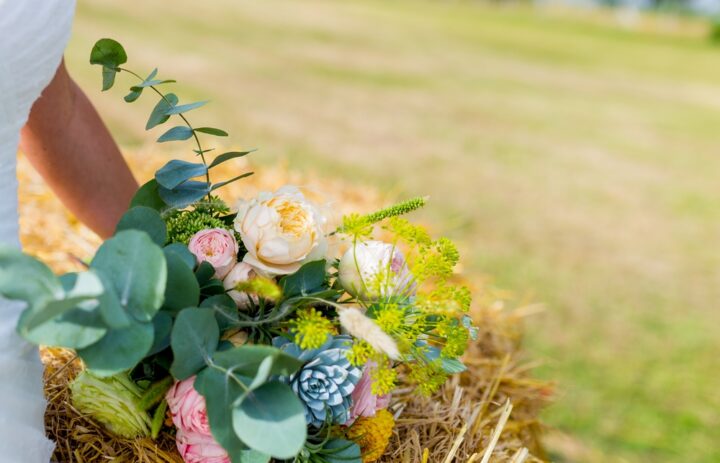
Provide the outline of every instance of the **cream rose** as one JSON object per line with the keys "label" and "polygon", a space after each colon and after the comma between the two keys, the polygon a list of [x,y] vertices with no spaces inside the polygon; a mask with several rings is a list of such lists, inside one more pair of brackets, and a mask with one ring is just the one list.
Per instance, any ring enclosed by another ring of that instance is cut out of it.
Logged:
{"label": "cream rose", "polygon": [[240,283],[247,282],[256,276],[256,273],[253,267],[244,262],[238,262],[227,275],[223,282],[224,288],[228,291],[227,293],[235,302],[240,309],[247,309],[258,303],[258,297],[255,295],[249,295],[246,293],[233,289]]}
{"label": "cream rose", "polygon": [[370,300],[396,295],[411,295],[415,290],[414,278],[409,270],[405,258],[400,250],[392,244],[376,241],[366,241],[358,243],[347,251],[342,257],[339,264],[338,273],[339,280],[343,288],[349,293],[361,299]]}
{"label": "cream rose", "polygon": [[205,261],[211,264],[214,268],[216,272],[215,277],[220,279],[224,278],[237,262],[238,244],[235,238],[231,232],[227,230],[219,228],[201,230],[193,235],[188,244],[189,251],[196,256],[198,263]]}
{"label": "cream rose", "polygon": [[327,248],[326,240],[323,234],[324,219],[313,204],[309,202],[296,187],[286,186],[273,193],[262,193],[255,199],[241,201],[238,205],[238,214],[234,222],[235,230],[239,233],[248,252],[242,260],[259,271],[268,275],[280,275],[294,273],[306,262],[323,258]]}

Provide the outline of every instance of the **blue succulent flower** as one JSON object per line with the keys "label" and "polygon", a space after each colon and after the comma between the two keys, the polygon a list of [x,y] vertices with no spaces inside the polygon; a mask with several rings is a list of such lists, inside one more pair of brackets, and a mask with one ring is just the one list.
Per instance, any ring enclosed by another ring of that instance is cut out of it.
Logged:
{"label": "blue succulent flower", "polygon": [[351,394],[362,375],[362,370],[350,364],[346,354],[352,343],[350,336],[331,336],[319,349],[302,350],[299,346],[284,338],[278,337],[273,340],[273,345],[304,362],[304,366],[295,374],[281,379],[290,385],[305,406],[306,414],[306,421],[311,425],[319,427],[328,420],[338,424],[345,424],[349,418],[349,413],[352,403]]}

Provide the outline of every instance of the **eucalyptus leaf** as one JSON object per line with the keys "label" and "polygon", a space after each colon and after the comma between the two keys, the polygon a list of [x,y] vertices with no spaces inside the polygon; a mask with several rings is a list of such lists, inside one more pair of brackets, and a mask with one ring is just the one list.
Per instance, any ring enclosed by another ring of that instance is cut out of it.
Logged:
{"label": "eucalyptus leaf", "polygon": [[274,347],[267,345],[242,345],[227,351],[217,352],[213,357],[213,362],[217,365],[227,369],[231,369],[235,373],[242,376],[253,378],[257,376],[260,366],[266,358],[271,357],[273,361],[268,371],[268,375],[290,376],[302,367],[303,362],[292,356]]}
{"label": "eucalyptus leaf", "polygon": [[158,102],[151,113],[146,125],[146,130],[150,130],[156,126],[164,123],[169,119],[169,115],[165,114],[178,103],[178,97],[173,93],[169,93],[162,97]]}
{"label": "eucalyptus leaf", "polygon": [[362,456],[360,447],[354,442],[339,438],[334,438],[326,442],[321,452],[322,458],[325,463],[363,463]]}
{"label": "eucalyptus leaf", "polygon": [[284,298],[287,298],[307,295],[316,292],[321,289],[325,281],[325,274],[326,260],[319,260],[304,264],[298,271],[290,275],[284,277],[279,281],[279,285],[282,290]]}
{"label": "eucalyptus leaf", "polygon": [[103,281],[103,286],[108,289],[99,297],[100,304],[99,309],[99,313],[106,327],[115,329],[120,328],[124,328],[130,326],[132,319],[130,315],[121,304],[118,296],[115,291],[109,288],[113,288],[112,280],[101,272],[97,272],[98,277]]}
{"label": "eucalyptus leaf", "polygon": [[207,168],[202,163],[195,163],[179,160],[172,160],[167,163],[155,173],[155,179],[161,187],[171,190],[191,179],[206,174]]}
{"label": "eucalyptus leaf", "polygon": [[124,98],[124,99],[127,103],[131,103],[135,101],[141,96],[143,88],[132,87],[130,93],[127,94]]}
{"label": "eucalyptus leaf", "polygon": [[169,116],[172,115],[184,113],[203,106],[209,102],[207,101],[197,102],[188,104],[178,105],[174,105],[166,110],[165,114]]}
{"label": "eucalyptus leaf", "polygon": [[176,319],[171,336],[171,345],[174,357],[170,372],[177,380],[183,380],[195,374],[206,365],[217,348],[220,337],[219,329],[212,310],[193,308],[186,308],[179,313]]}
{"label": "eucalyptus leaf", "polygon": [[201,302],[200,307],[211,309],[214,311],[216,319],[220,328],[221,332],[230,327],[236,322],[238,321],[238,309],[236,304],[232,298],[226,294],[219,294],[207,298]]}
{"label": "eucalyptus leaf", "polygon": [[202,260],[195,271],[195,275],[198,282],[201,287],[206,286],[213,277],[215,273],[215,269],[210,263]]}
{"label": "eucalyptus leaf", "polygon": [[187,265],[183,258],[178,254],[174,252],[165,252],[168,275],[163,308],[173,313],[177,313],[184,308],[197,306],[200,298],[200,288],[192,268]]}
{"label": "eucalyptus leaf", "polygon": [[67,274],[61,277],[61,281],[66,288],[64,296],[61,298],[49,301],[40,308],[33,308],[25,318],[20,326],[21,331],[29,331],[43,324],[64,314],[76,309],[81,306],[89,311],[96,309],[99,305],[99,297],[103,294],[104,290],[103,285],[100,279],[94,272],[89,271],[87,272]]}
{"label": "eucalyptus leaf", "polygon": [[167,240],[167,228],[165,222],[157,211],[152,208],[144,206],[137,206],[129,209],[121,218],[116,228],[116,234],[121,231],[133,229],[146,232],[150,237],[154,243],[163,246]]}
{"label": "eucalyptus leaf", "polygon": [[189,180],[173,189],[168,189],[164,187],[160,186],[158,190],[160,196],[165,203],[174,208],[181,209],[186,207],[198,201],[210,192],[208,184],[206,182],[194,181]]}
{"label": "eucalyptus leaf", "polygon": [[127,55],[122,45],[114,39],[104,38],[97,41],[91,51],[89,63],[114,68],[127,62]]}
{"label": "eucalyptus leaf", "polygon": [[228,133],[225,131],[220,129],[209,127],[201,127],[195,129],[194,128],[195,132],[199,132],[211,135],[217,136],[224,137],[228,136]]}
{"label": "eucalyptus leaf", "polygon": [[170,346],[171,333],[173,324],[173,320],[171,315],[163,311],[159,311],[153,319],[154,338],[152,347],[148,353],[148,355],[153,355],[164,350]]}
{"label": "eucalyptus leaf", "polygon": [[90,346],[100,340],[108,332],[99,316],[94,312],[85,310],[80,307],[45,323],[33,329],[27,330],[22,327],[26,324],[24,320],[31,312],[29,308],[23,312],[18,322],[19,331],[23,338],[37,345],[46,345],[71,349],[79,349]]}
{"label": "eucalyptus leaf", "polygon": [[180,141],[190,139],[193,135],[193,131],[186,126],[177,126],[170,129],[158,138],[157,142],[160,143],[171,141]]}
{"label": "eucalyptus leaf", "polygon": [[248,151],[234,151],[223,153],[217,156],[208,167],[209,169],[221,164],[229,160],[239,158],[245,156],[250,153],[256,150],[250,150]]}
{"label": "eucalyptus leaf", "polygon": [[237,176],[229,180],[218,183],[217,184],[213,184],[210,190],[211,191],[213,191],[232,183],[236,181],[250,176],[254,174],[254,172],[249,172]]}
{"label": "eucalyptus leaf", "polygon": [[186,245],[182,243],[174,242],[169,244],[163,248],[163,252],[167,255],[169,253],[173,253],[178,255],[186,265],[192,270],[194,270],[196,263],[196,257],[191,253]]}
{"label": "eucalyptus leaf", "polygon": [[279,382],[268,382],[246,395],[245,399],[233,408],[232,416],[233,428],[240,440],[251,448],[279,459],[289,459],[297,455],[303,448],[307,435],[307,427],[304,406],[289,386]]}
{"label": "eucalyptus leaf", "polygon": [[232,420],[232,404],[246,391],[242,386],[219,370],[211,368],[206,368],[199,372],[194,382],[194,387],[205,399],[208,420],[213,437],[223,447],[230,457],[233,463],[253,462],[258,460],[249,460],[248,447],[238,438],[233,429]]}
{"label": "eucalyptus leaf", "polygon": [[102,76],[103,80],[102,87],[102,91],[106,91],[110,89],[114,84],[117,72],[116,68],[104,66],[102,69]]}
{"label": "eucalyptus leaf", "polygon": [[148,234],[137,230],[123,230],[108,240],[100,247],[90,265],[91,268],[103,274],[104,280],[109,282],[114,290],[122,307],[134,318],[139,321],[149,322],[162,304],[167,278],[167,270],[164,253],[160,247],[153,243]]}
{"label": "eucalyptus leaf", "polygon": [[154,335],[153,323],[134,322],[127,328],[109,330],[107,334],[97,342],[85,348],[77,350],[78,355],[82,358],[88,368],[97,375],[103,377],[111,376],[134,367],[147,355],[153,345]]}
{"label": "eucalyptus leaf", "polygon": [[142,185],[136,193],[131,201],[130,207],[145,206],[160,212],[167,208],[167,206],[160,196],[158,189],[159,186],[155,179],[153,179]]}
{"label": "eucalyptus leaf", "polygon": [[31,306],[55,298],[62,297],[64,291],[60,281],[47,266],[38,260],[21,252],[17,247],[5,245],[0,245],[0,294],[7,299],[25,301]]}

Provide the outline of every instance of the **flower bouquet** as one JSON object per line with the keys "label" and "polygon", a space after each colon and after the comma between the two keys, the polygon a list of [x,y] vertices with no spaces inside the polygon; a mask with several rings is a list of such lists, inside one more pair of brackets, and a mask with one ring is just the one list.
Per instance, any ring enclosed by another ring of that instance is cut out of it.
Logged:
{"label": "flower bouquet", "polygon": [[45,264],[12,248],[0,248],[0,295],[28,303],[16,329],[29,342],[74,350],[86,368],[70,385],[73,405],[117,435],[130,438],[173,432],[179,453],[185,462],[370,462],[381,458],[393,430],[395,417],[387,408],[402,376],[403,390],[426,396],[439,389],[449,376],[466,370],[460,358],[476,332],[468,313],[471,299],[469,290],[451,278],[460,255],[449,239],[433,239],[426,230],[401,217],[425,205],[421,197],[370,214],[345,216],[339,226],[329,230],[326,213],[292,185],[238,201],[232,209],[216,196],[216,190],[252,174],[246,172],[216,183],[210,179],[215,167],[250,153],[233,150],[216,156],[200,142],[202,138],[228,136],[222,129],[192,126],[186,114],[205,103],[180,104],[177,95],[159,90],[173,80],[158,80],[156,69],[144,78],[124,67],[128,57],[119,42],[102,38],[92,49],[90,63],[102,66],[103,90],[112,88],[117,74],[124,72],[138,79],[124,99],[130,104],[148,90],[159,96],[145,127],[149,130],[176,118],[184,124],[165,130],[157,142],[193,140],[196,161],[171,160],[140,188],[112,237],[101,245],[85,270],[56,276]]}

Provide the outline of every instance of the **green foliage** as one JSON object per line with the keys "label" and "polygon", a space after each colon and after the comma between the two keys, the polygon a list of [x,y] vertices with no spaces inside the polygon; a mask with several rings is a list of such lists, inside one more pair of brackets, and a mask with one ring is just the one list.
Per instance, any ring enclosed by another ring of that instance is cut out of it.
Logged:
{"label": "green foliage", "polygon": [[254,172],[249,172],[237,176],[229,180],[228,180],[214,184],[212,186],[209,191],[214,191],[220,188],[232,183],[236,181],[250,176],[254,174]]}
{"label": "green foliage", "polygon": [[193,135],[193,130],[187,127],[183,126],[177,126],[170,129],[158,138],[157,142],[160,143],[171,141],[180,141],[190,139]]}
{"label": "green foliage", "polygon": [[155,173],[155,179],[160,186],[170,190],[174,189],[184,183],[193,178],[206,174],[207,169],[204,164],[192,163],[180,160],[172,160],[167,163]]}
{"label": "green foliage", "polygon": [[113,86],[117,72],[119,71],[119,66],[127,61],[127,56],[123,47],[116,41],[112,39],[106,38],[98,41],[91,50],[90,63],[102,66],[103,85],[101,90],[105,91],[109,89]]}
{"label": "green foliage", "polygon": [[[299,452],[305,442],[306,426],[302,404],[289,387],[274,381],[267,382],[272,376],[293,374],[301,366],[301,362],[273,347],[264,345],[245,345],[225,351],[219,351],[214,354],[209,366],[198,373],[194,386],[206,399],[208,417],[213,435],[226,450],[234,461],[256,461],[247,459],[251,457],[267,461],[270,455],[279,458],[290,458]],[[276,437],[274,445],[272,436]]]}
{"label": "green foliage", "polygon": [[292,458],[303,448],[307,433],[304,407],[293,391],[288,385],[277,382],[269,382],[252,391],[237,405],[233,408],[232,419],[235,432],[243,442],[252,448],[277,458]]}
{"label": "green foliage", "polygon": [[165,203],[174,208],[181,209],[187,207],[200,200],[211,192],[208,182],[193,181],[189,180],[172,189],[168,189],[162,186],[158,188],[159,194]]}
{"label": "green foliage", "polygon": [[177,96],[173,93],[169,93],[163,96],[158,102],[152,111],[150,116],[146,124],[146,130],[149,130],[157,126],[166,122],[171,116],[166,113],[175,106],[179,101]]}
{"label": "green foliage", "polygon": [[228,152],[218,155],[212,162],[209,166],[209,169],[221,164],[229,160],[239,158],[245,156],[254,151],[244,151],[240,152],[232,151],[233,152]]}
{"label": "green foliage", "polygon": [[108,377],[129,369],[138,364],[148,353],[153,345],[154,333],[153,324],[133,320],[128,327],[108,330],[107,334],[97,342],[87,347],[77,350],[78,354],[93,373],[100,377]]}
{"label": "green foliage", "polygon": [[198,128],[195,128],[194,131],[197,132],[203,133],[215,136],[224,137],[228,136],[228,133],[225,131],[220,129],[209,127],[202,127]]}
{"label": "green foliage", "polygon": [[173,313],[177,313],[184,308],[198,306],[200,298],[200,287],[193,271],[193,267],[189,267],[186,260],[178,253],[166,248],[164,251],[166,257],[168,278],[167,279],[163,308]]}
{"label": "green foliage", "polygon": [[159,186],[156,180],[154,178],[142,185],[132,198],[130,207],[144,206],[161,212],[165,210],[167,206],[160,196],[158,188]]}
{"label": "green foliage", "polygon": [[326,260],[319,260],[317,261],[309,262],[305,264],[297,271],[280,279],[279,284],[282,290],[284,298],[290,298],[300,296],[305,296],[317,292],[322,289],[325,282],[325,274]]}
{"label": "green foliage", "polygon": [[174,356],[171,372],[173,376],[179,380],[185,379],[195,374],[204,367],[217,348],[220,337],[219,328],[212,310],[193,308],[187,308],[180,312],[173,327],[171,345]]}
{"label": "green foliage", "polygon": [[167,228],[161,216],[155,209],[144,206],[131,207],[121,218],[116,228],[116,234],[121,231],[133,229],[143,231],[149,235],[153,242],[162,247],[167,242]]}
{"label": "green foliage", "polygon": [[167,278],[167,268],[164,254],[158,246],[152,242],[148,234],[135,230],[123,230],[101,245],[91,263],[90,267],[103,275],[109,281],[123,308],[131,317],[142,322],[149,322],[162,304]]}

